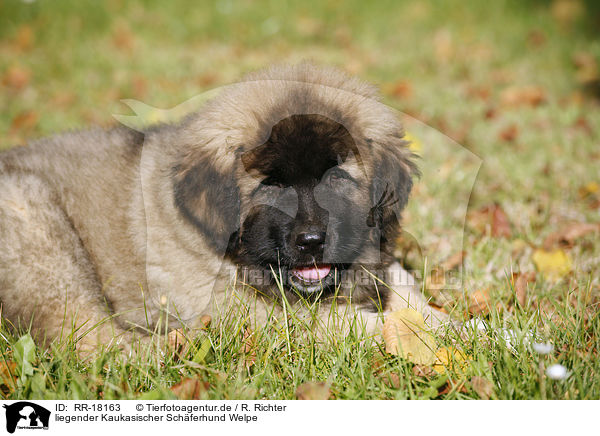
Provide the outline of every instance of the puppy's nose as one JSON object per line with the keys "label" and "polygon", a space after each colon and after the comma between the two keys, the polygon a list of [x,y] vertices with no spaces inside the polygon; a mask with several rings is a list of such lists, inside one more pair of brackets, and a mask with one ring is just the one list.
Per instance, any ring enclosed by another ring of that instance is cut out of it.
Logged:
{"label": "puppy's nose", "polygon": [[296,238],[296,245],[300,251],[306,251],[315,252],[323,249],[323,245],[325,241],[326,233],[324,232],[304,232],[299,234]]}

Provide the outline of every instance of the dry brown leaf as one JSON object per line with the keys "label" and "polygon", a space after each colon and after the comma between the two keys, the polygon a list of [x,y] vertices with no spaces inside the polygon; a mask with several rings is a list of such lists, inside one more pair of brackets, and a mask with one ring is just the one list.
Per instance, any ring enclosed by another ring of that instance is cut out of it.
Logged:
{"label": "dry brown leaf", "polygon": [[445,270],[451,270],[460,267],[463,263],[463,259],[466,253],[465,251],[458,251],[452,255],[442,262],[440,266]]}
{"label": "dry brown leaf", "polygon": [[518,87],[509,87],[503,90],[500,95],[500,99],[503,106],[510,107],[528,106],[533,107],[539,106],[546,101],[546,96],[545,92],[542,88],[535,86],[530,86]]}
{"label": "dry brown leaf", "polygon": [[479,289],[469,295],[469,312],[474,315],[483,315],[488,314],[491,306],[491,301],[488,289]]}
{"label": "dry brown leaf", "polygon": [[595,56],[589,53],[579,52],[574,55],[573,58],[574,63],[577,69],[576,76],[578,82],[582,84],[598,80],[599,76],[599,71],[597,62]]}
{"label": "dry brown leaf", "polygon": [[126,22],[120,20],[113,31],[112,40],[114,45],[117,49],[125,51],[130,51],[134,48],[135,42],[134,35]]}
{"label": "dry brown leaf", "polygon": [[12,120],[10,129],[11,133],[15,133],[19,131],[28,131],[32,129],[36,124],[38,119],[38,115],[35,111],[29,110],[31,111],[25,111],[20,113]]}
{"label": "dry brown leaf", "polygon": [[540,47],[544,45],[545,45],[547,39],[545,33],[542,31],[538,29],[533,29],[535,30],[530,31],[527,36],[527,40],[530,46],[535,47]]}
{"label": "dry brown leaf", "polygon": [[499,139],[506,142],[514,142],[517,138],[519,134],[519,130],[516,124],[511,124],[499,131]]}
{"label": "dry brown leaf", "polygon": [[256,358],[256,350],[255,337],[254,333],[250,328],[246,327],[244,331],[243,338],[243,346],[244,362],[247,368],[251,367],[255,364]]}
{"label": "dry brown leaf", "polygon": [[189,341],[184,333],[182,329],[175,329],[168,333],[167,338],[167,343],[168,347],[172,354],[172,357],[177,360],[186,354],[189,347]]}
{"label": "dry brown leaf", "polygon": [[437,348],[434,337],[429,332],[424,322],[423,315],[415,310],[409,308],[405,308],[394,312],[387,316],[384,323],[382,331],[383,338],[386,345],[386,352],[391,354],[398,355],[414,363],[426,365],[433,363],[436,359],[435,352]]}
{"label": "dry brown leaf", "polygon": [[389,373],[391,374],[384,375],[383,378],[383,383],[387,386],[395,389],[399,389],[400,387],[400,378],[398,374],[396,373]]}
{"label": "dry brown leaf", "polygon": [[206,314],[200,317],[200,321],[204,327],[204,328],[208,328],[209,327],[212,320],[211,316]]}
{"label": "dry brown leaf", "polygon": [[492,236],[497,237],[504,237],[509,238],[512,236],[512,232],[510,224],[508,217],[504,211],[500,206],[496,205],[493,209],[492,216]]}
{"label": "dry brown leaf", "polygon": [[553,0],[551,7],[551,11],[552,15],[558,23],[564,26],[570,26],[583,15],[585,9],[583,3],[579,0]]}
{"label": "dry brown leaf", "polygon": [[466,92],[468,97],[475,98],[484,101],[488,101],[491,96],[491,91],[489,87],[485,86],[469,86]]}
{"label": "dry brown leaf", "polygon": [[496,117],[498,114],[498,113],[497,109],[493,107],[490,107],[486,109],[484,113],[484,118],[490,120],[496,118]]}
{"label": "dry brown leaf", "polygon": [[471,385],[473,389],[479,396],[483,400],[489,400],[492,396],[494,392],[494,384],[489,380],[483,377],[475,376],[471,378]]}
{"label": "dry brown leaf", "polygon": [[451,392],[457,391],[463,393],[468,393],[468,391],[465,385],[465,381],[461,381],[457,382],[454,381],[449,379],[446,384],[439,389],[438,392],[437,396],[440,396],[445,395]]}
{"label": "dry brown leaf", "polygon": [[415,376],[429,378],[433,377],[438,375],[438,374],[434,369],[433,367],[427,365],[423,365],[415,364],[412,369],[412,371]]}
{"label": "dry brown leaf", "polygon": [[413,92],[413,88],[411,83],[407,80],[399,80],[389,85],[385,88],[385,92],[389,93],[392,96],[401,99],[406,99],[412,96]]}
{"label": "dry brown leaf", "polygon": [[516,299],[520,306],[525,306],[527,301],[528,287],[528,283],[534,282],[536,276],[534,272],[529,272],[525,273],[517,273],[513,274],[514,287]]}
{"label": "dry brown leaf", "polygon": [[476,211],[470,212],[468,213],[467,218],[469,225],[480,232],[485,232],[489,227],[492,237],[504,237],[509,238],[513,235],[508,217],[502,208],[497,204],[491,204],[483,207]]}
{"label": "dry brown leaf", "polygon": [[307,382],[297,387],[296,392],[296,398],[299,400],[326,400],[330,399],[331,395],[330,389],[327,383],[323,382]]}
{"label": "dry brown leaf", "polygon": [[543,245],[544,249],[549,250],[558,245],[571,248],[576,240],[590,233],[596,232],[600,231],[600,223],[590,223],[574,222],[563,227],[558,231],[551,234],[545,239]]}
{"label": "dry brown leaf", "polygon": [[183,400],[194,400],[205,399],[207,392],[210,387],[210,383],[194,378],[185,378],[180,382],[169,389],[178,397],[176,398]]}
{"label": "dry brown leaf", "polygon": [[24,52],[29,51],[32,47],[34,43],[34,34],[32,28],[28,25],[22,25],[18,28],[14,42],[16,46],[19,50]]}
{"label": "dry brown leaf", "polygon": [[589,136],[593,136],[594,132],[594,131],[591,125],[586,117],[582,116],[579,116],[572,125],[573,130],[579,130],[584,132]]}
{"label": "dry brown leaf", "polygon": [[17,364],[13,361],[0,361],[0,392],[6,397],[12,392],[13,392],[16,386],[16,370]]}
{"label": "dry brown leaf", "polygon": [[30,81],[31,75],[31,71],[24,67],[17,65],[13,65],[5,72],[2,78],[2,83],[6,86],[15,90],[20,90],[28,85]]}

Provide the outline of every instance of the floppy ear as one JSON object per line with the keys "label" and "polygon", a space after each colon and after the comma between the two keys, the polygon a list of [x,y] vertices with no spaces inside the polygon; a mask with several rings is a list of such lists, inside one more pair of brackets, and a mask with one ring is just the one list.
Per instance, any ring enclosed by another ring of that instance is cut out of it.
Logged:
{"label": "floppy ear", "polygon": [[197,162],[187,169],[183,163],[174,168],[174,187],[175,205],[185,218],[197,228],[211,247],[220,255],[224,255],[235,239],[240,226],[240,191],[234,180],[233,171],[225,173],[216,168],[211,158],[206,157]]}
{"label": "floppy ear", "polygon": [[381,240],[382,244],[394,241],[399,234],[401,217],[402,212],[408,200],[413,184],[412,177],[419,174],[416,165],[411,161],[412,154],[403,147],[397,150],[387,149],[385,155],[375,161],[373,172],[371,191],[371,197],[373,206],[370,212],[367,224],[372,227],[378,227],[381,232]]}

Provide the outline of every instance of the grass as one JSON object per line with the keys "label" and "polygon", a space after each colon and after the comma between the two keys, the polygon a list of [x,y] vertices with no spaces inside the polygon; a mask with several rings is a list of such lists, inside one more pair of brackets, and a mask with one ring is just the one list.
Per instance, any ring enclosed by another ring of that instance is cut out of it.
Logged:
{"label": "grass", "polygon": [[[565,13],[553,2],[395,2],[303,2],[299,4],[220,1],[189,9],[185,1],[95,2],[36,1],[31,4],[13,0],[0,3],[0,149],[23,144],[26,140],[64,130],[114,122],[111,114],[128,112],[119,99],[133,98],[160,108],[170,108],[202,92],[238,79],[242,73],[279,61],[294,62],[305,58],[338,66],[381,85],[385,102],[425,124],[406,118],[408,129],[422,144],[423,181],[416,188],[406,215],[406,227],[418,242],[419,251],[402,244],[400,249],[418,269],[443,261],[462,248],[466,253],[463,288],[441,294],[426,288],[432,298],[460,319],[467,320],[474,291],[486,290],[489,304],[479,315],[489,324],[486,334],[438,337],[439,344],[462,348],[470,363],[466,370],[450,369],[443,375],[419,375],[411,362],[386,354],[380,338],[332,337],[321,343],[300,338],[276,326],[257,331],[249,349],[240,322],[232,318],[229,325],[213,325],[194,339],[195,346],[183,358],[150,350],[139,358],[127,360],[116,350],[107,350],[88,362],[78,359],[68,342],[47,350],[33,347],[28,337],[2,326],[0,342],[3,360],[1,393],[8,399],[174,397],[171,387],[188,378],[202,383],[197,396],[212,398],[295,398],[298,385],[323,381],[334,399],[478,398],[485,396],[474,376],[490,381],[492,399],[600,399],[600,382],[598,378],[600,244],[597,231],[561,247],[573,261],[573,269],[557,281],[538,270],[522,304],[516,302],[512,272],[535,272],[532,255],[552,233],[571,221],[598,222],[598,194],[592,187],[600,181],[598,78],[590,64],[598,64],[600,45],[593,25],[597,10],[591,2],[576,2],[581,12]],[[473,214],[496,202],[510,221],[510,236],[495,236],[492,223],[477,224],[461,207]],[[556,382],[540,374],[540,358],[544,367],[558,361],[570,371],[568,379]],[[537,341],[551,341],[555,351],[544,357],[532,351],[530,335]],[[502,338],[503,328],[516,332],[517,340],[508,345]],[[522,90],[535,86],[539,98],[533,102]],[[445,168],[448,176],[427,177],[437,171]],[[477,174],[475,185],[463,182]]]}

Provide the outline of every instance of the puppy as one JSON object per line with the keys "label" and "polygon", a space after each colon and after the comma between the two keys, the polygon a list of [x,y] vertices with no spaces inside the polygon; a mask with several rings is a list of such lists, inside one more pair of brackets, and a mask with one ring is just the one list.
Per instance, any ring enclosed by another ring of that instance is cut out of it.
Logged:
{"label": "puppy", "polygon": [[326,333],[360,321],[368,333],[375,330],[380,313],[409,305],[423,312],[429,323],[437,327],[445,316],[432,311],[390,253],[400,228],[401,213],[407,201],[417,170],[403,138],[403,129],[392,110],[379,102],[374,87],[335,70],[303,65],[268,68],[224,89],[220,95],[177,124],[155,126],[140,132],[118,127],[108,130],[95,129],[43,139],[0,154],[0,296],[4,317],[16,325],[29,326],[38,339],[46,342],[72,333],[80,348],[91,348],[119,337],[129,344],[133,331],[148,332],[167,319],[171,326],[197,326],[203,314],[218,318],[231,314],[261,323],[288,310],[316,322]]}

